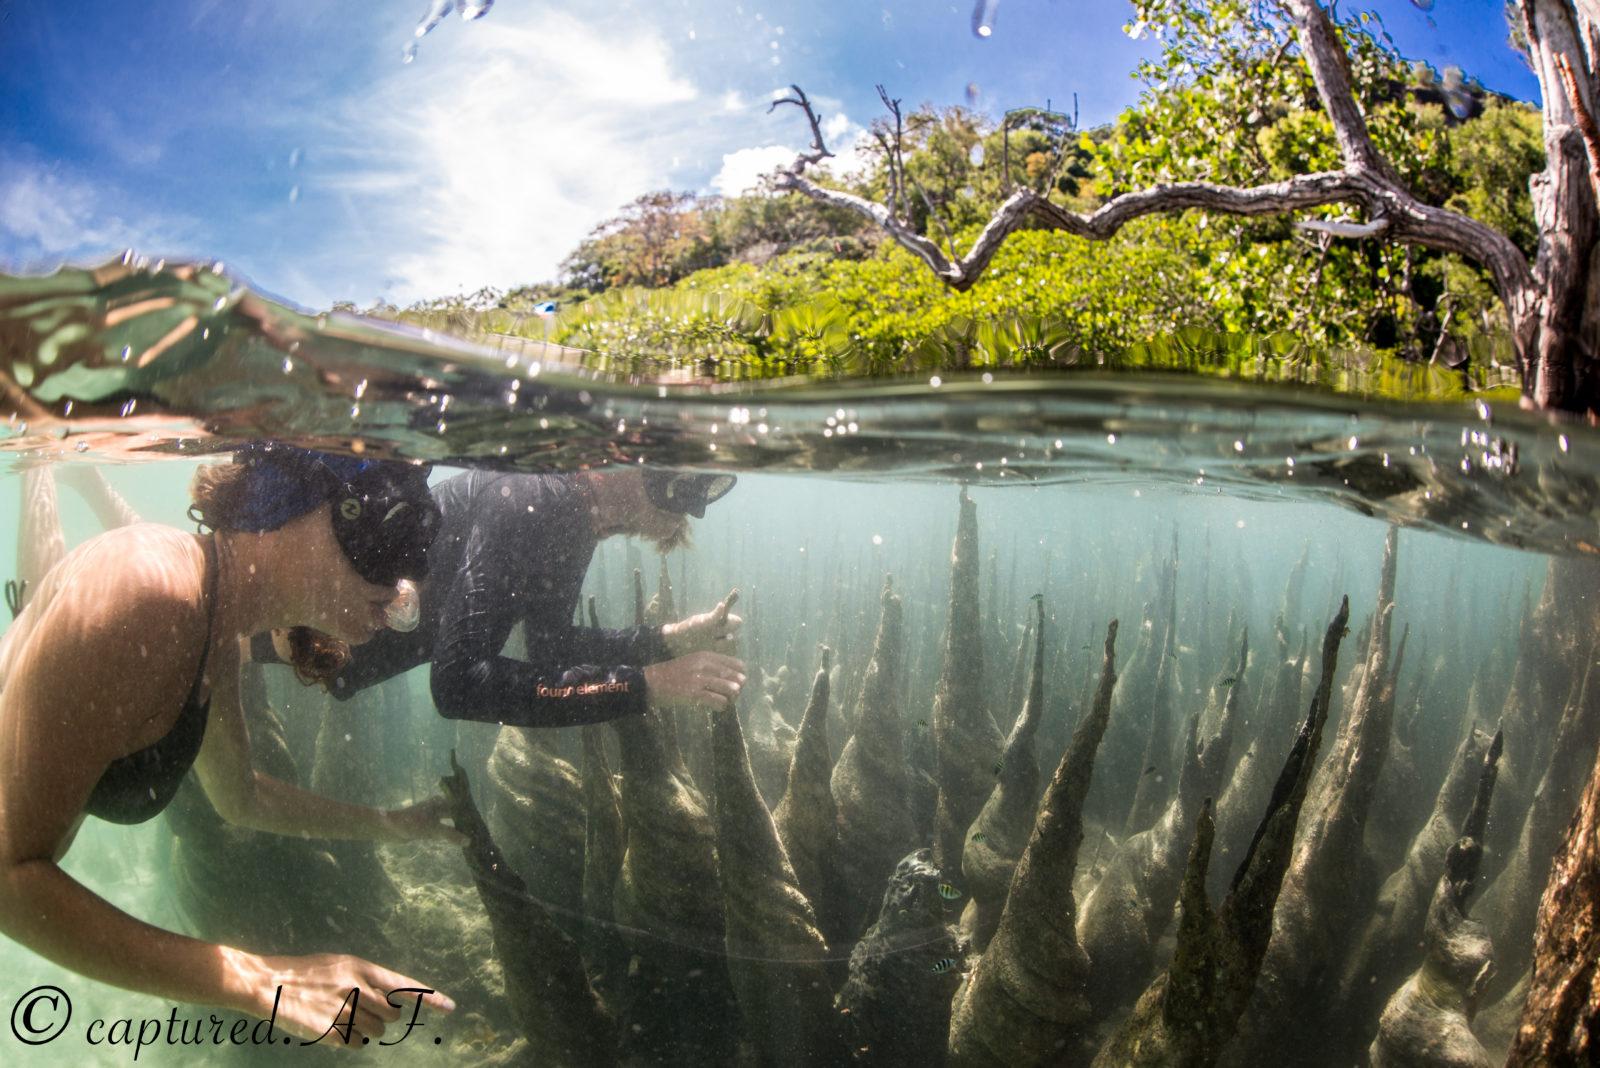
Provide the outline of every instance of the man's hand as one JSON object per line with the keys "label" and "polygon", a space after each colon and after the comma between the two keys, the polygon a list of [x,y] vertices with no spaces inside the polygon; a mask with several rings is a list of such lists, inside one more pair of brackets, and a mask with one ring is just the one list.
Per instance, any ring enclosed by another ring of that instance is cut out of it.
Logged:
{"label": "man's hand", "polygon": [[699,651],[643,668],[650,705],[667,710],[732,707],[746,680],[745,667],[742,661],[723,654],[706,651]]}
{"label": "man's hand", "polygon": [[743,622],[740,616],[731,614],[730,609],[738,600],[739,591],[735,587],[713,610],[662,626],[663,638],[671,654],[676,657],[699,651],[730,652],[733,648],[737,633]]}

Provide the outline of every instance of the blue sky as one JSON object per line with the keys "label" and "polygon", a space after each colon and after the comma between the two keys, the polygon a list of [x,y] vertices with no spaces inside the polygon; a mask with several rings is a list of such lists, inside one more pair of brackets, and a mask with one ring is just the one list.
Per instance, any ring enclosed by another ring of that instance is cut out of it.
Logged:
{"label": "blue sky", "polygon": [[[408,300],[552,278],[563,255],[622,203],[654,187],[730,192],[806,139],[795,111],[765,112],[774,90],[798,81],[818,103],[834,148],[844,148],[881,109],[872,86],[879,81],[907,102],[960,103],[975,84],[977,106],[993,113],[1024,104],[1068,104],[1076,91],[1085,124],[1107,121],[1139,95],[1130,71],[1153,46],[1121,32],[1132,10],[1124,0],[998,0],[993,36],[979,40],[970,32],[971,0],[811,0],[807,3],[601,0],[570,4],[501,0],[479,21],[449,17],[420,43],[413,63],[401,58],[428,0],[156,0],[75,0],[47,5],[0,0],[0,269],[35,271],[105,258],[128,246],[165,257],[218,259],[263,289],[313,309],[338,300]],[[1538,86],[1505,42],[1500,0],[1442,0],[1430,14],[1406,0],[1372,2],[1407,56],[1463,67],[1493,89],[1531,100]]]}

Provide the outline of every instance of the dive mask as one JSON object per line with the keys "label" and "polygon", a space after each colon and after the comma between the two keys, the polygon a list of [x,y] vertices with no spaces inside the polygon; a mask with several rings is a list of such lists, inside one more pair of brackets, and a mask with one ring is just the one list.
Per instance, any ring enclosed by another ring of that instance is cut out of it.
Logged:
{"label": "dive mask", "polygon": [[734,475],[726,474],[692,473],[648,468],[643,471],[646,494],[652,504],[662,510],[702,518],[708,505],[726,495],[737,481]]}
{"label": "dive mask", "polygon": [[420,582],[427,575],[427,551],[437,533],[441,514],[427,487],[428,467],[387,460],[368,460],[304,449],[277,442],[257,442],[239,448],[234,460],[248,467],[246,494],[233,525],[242,531],[270,531],[326,501],[331,503],[332,527],[342,551],[360,577],[374,585],[393,586],[406,577]]}
{"label": "dive mask", "polygon": [[441,514],[427,487],[425,470],[396,462],[361,461],[363,466],[342,480],[331,497],[334,535],[356,572],[367,582],[381,586],[394,586],[403,579],[422,581],[428,574],[427,552],[437,533]]}

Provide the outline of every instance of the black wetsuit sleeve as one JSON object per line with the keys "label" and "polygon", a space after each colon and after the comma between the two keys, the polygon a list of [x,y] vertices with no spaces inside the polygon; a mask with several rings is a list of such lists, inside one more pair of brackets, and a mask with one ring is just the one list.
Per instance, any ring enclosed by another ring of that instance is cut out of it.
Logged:
{"label": "black wetsuit sleeve", "polygon": [[529,661],[500,655],[509,634],[524,613],[514,589],[505,585],[509,565],[498,557],[505,542],[487,523],[469,532],[462,562],[443,601],[434,651],[430,686],[436,707],[446,718],[535,727],[551,727],[599,723],[642,712],[647,708],[643,665],[666,657],[659,629],[645,628],[615,631],[570,627],[528,629]]}

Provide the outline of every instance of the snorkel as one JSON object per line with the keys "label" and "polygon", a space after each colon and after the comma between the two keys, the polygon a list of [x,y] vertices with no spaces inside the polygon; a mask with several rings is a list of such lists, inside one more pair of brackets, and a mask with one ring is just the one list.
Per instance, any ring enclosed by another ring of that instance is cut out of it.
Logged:
{"label": "snorkel", "polygon": [[385,608],[386,623],[389,629],[403,633],[414,631],[420,624],[421,616],[420,595],[414,583],[408,579],[402,579],[398,584],[398,591],[396,596]]}

